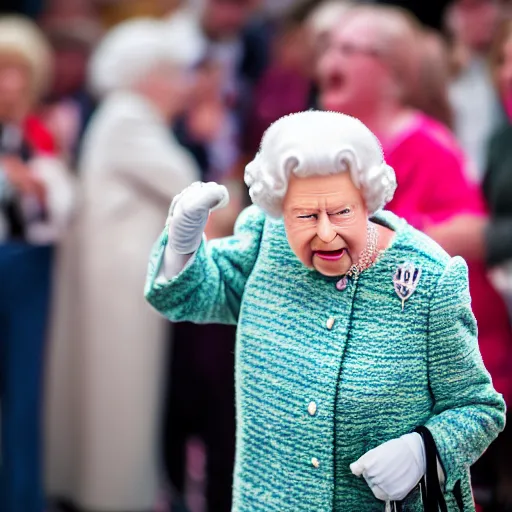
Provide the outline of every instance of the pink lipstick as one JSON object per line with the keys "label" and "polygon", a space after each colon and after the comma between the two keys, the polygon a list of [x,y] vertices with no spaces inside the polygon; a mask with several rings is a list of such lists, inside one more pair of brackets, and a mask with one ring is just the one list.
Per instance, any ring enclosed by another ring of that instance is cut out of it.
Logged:
{"label": "pink lipstick", "polygon": [[332,251],[315,251],[314,254],[320,258],[324,260],[331,261],[336,261],[342,258],[346,251],[346,250],[347,249],[343,248],[338,250]]}

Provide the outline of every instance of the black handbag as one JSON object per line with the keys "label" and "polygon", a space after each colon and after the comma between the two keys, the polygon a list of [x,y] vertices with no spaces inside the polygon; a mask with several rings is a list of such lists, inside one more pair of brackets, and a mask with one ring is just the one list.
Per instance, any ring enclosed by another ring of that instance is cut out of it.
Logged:
{"label": "black handbag", "polygon": [[[429,429],[423,426],[419,426],[414,431],[421,435],[425,447],[426,465],[426,471],[424,476],[419,483],[424,512],[448,512],[447,506],[439,480],[437,470],[437,462],[438,454],[436,445],[433,437]],[[460,482],[457,482],[454,493],[460,512],[463,512],[463,504],[460,489]],[[403,506],[402,502],[391,502],[391,512],[402,512]]]}

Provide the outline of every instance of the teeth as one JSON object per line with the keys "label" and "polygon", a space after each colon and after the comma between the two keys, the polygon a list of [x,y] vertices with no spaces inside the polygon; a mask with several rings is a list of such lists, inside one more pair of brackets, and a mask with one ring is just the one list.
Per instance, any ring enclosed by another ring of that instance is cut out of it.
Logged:
{"label": "teeth", "polygon": [[343,249],[339,249],[330,251],[323,250],[316,251],[318,254],[326,256],[341,255],[345,251],[344,247]]}

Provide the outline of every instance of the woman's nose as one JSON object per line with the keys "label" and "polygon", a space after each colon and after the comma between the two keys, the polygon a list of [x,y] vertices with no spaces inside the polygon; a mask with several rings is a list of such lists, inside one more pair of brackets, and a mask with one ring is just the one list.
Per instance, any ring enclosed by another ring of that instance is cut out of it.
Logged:
{"label": "woman's nose", "polygon": [[328,215],[324,213],[318,215],[317,230],[317,236],[325,243],[329,243],[333,241],[336,236],[336,232],[333,227],[331,223]]}

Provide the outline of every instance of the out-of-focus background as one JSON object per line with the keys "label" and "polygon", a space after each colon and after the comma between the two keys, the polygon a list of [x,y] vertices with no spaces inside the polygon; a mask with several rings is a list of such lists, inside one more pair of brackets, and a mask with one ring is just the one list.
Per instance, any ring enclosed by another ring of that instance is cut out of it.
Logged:
{"label": "out-of-focus background", "polygon": [[[169,324],[150,309],[142,295],[150,247],[162,231],[171,199],[195,180],[222,182],[230,189],[230,206],[213,214],[206,229],[209,238],[230,235],[238,213],[250,202],[243,180],[244,165],[253,158],[265,129],[281,116],[310,108],[334,110],[359,117],[379,136],[387,162],[396,170],[399,188],[389,208],[438,241],[452,255],[460,254],[468,260],[473,308],[478,321],[480,350],[497,389],[512,403],[512,3],[507,0],[403,0],[397,1],[285,0],[2,0],[0,11],[0,407],[1,421],[0,512],[230,512],[235,440],[234,357],[236,328],[219,325]],[[512,511],[512,438],[510,425],[471,470],[479,511]]]}

